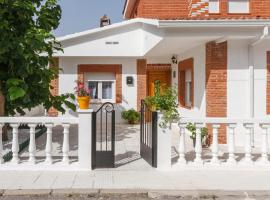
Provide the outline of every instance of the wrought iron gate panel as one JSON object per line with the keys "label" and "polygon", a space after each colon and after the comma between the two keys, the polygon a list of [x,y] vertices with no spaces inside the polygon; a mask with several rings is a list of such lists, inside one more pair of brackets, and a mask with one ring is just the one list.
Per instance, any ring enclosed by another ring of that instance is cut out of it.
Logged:
{"label": "wrought iron gate panel", "polygon": [[92,121],[92,168],[112,168],[114,167],[115,159],[115,114],[114,105],[111,103],[105,103],[95,112],[93,112]]}
{"label": "wrought iron gate panel", "polygon": [[143,99],[141,102],[141,112],[140,133],[140,151],[141,157],[147,161],[151,166],[156,168],[157,166],[157,119],[158,115],[157,112],[152,112],[147,106],[144,101]]}

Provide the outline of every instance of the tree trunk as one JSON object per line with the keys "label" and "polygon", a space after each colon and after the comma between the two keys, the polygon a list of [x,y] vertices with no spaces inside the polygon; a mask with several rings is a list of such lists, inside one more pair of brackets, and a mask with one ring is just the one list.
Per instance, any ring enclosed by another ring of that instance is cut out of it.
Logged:
{"label": "tree trunk", "polygon": [[[5,99],[0,90],[0,116],[4,116],[5,114]],[[2,138],[3,141],[7,141],[8,139],[7,129],[7,125],[4,125],[2,131],[3,131]]]}

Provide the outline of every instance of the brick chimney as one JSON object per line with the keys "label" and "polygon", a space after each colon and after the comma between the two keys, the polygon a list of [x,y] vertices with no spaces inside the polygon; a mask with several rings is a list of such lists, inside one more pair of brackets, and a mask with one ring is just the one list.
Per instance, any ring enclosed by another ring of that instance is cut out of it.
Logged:
{"label": "brick chimney", "polygon": [[104,16],[100,18],[100,27],[102,27],[107,26],[111,24],[111,22],[110,18],[108,18],[106,14]]}

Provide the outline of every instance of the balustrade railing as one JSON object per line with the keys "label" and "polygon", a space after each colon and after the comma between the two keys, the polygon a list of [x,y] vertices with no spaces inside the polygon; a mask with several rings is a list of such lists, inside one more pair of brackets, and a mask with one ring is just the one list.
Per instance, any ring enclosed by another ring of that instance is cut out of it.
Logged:
{"label": "balustrade railing", "polygon": [[[44,151],[44,162],[41,163],[48,165],[55,163],[53,161],[52,154],[53,146],[52,141],[53,127],[60,125],[63,126],[63,133],[62,156],[62,160],[61,164],[66,165],[70,163],[69,158],[69,136],[70,124],[79,124],[79,119],[76,117],[0,117],[0,166],[4,164],[9,164],[9,163],[18,165],[21,163],[19,155],[19,125],[27,125],[29,128],[29,145],[28,149],[29,155],[28,159],[27,164],[35,165],[37,164],[36,155],[36,147],[35,134],[37,126],[43,125],[42,126],[46,127],[46,141],[43,142],[47,144],[46,145]],[[12,149],[11,147],[12,155],[12,160],[9,162],[4,162],[3,155],[2,130],[3,125],[8,123],[12,130]]]}
{"label": "balustrade railing", "polygon": [[[256,166],[260,165],[265,166],[270,166],[269,157],[268,134],[270,130],[270,119],[238,119],[216,118],[196,119],[182,118],[178,124],[180,129],[179,132],[180,135],[178,149],[179,157],[177,165],[184,166],[192,165],[219,166],[230,166],[234,165],[252,166]],[[201,128],[207,125],[212,127],[212,139],[210,148],[208,149],[208,156],[203,156],[204,152],[202,147],[201,132]],[[187,131],[186,127],[188,123],[193,123],[196,128],[196,139],[195,146],[192,151],[187,152],[187,141],[186,139],[187,135]],[[238,133],[236,129],[240,127],[245,130],[243,139],[244,141],[244,147],[241,148],[243,152],[236,152],[235,138]],[[224,155],[221,156],[219,155],[221,144],[219,144],[219,136],[220,132],[221,124],[226,125],[227,133],[227,144],[223,145],[222,144]],[[256,159],[253,153],[253,149],[251,139],[256,126],[256,135],[261,141],[259,147],[257,145]],[[192,159],[186,155],[192,153],[196,156]],[[243,158],[239,157],[241,153]],[[210,160],[209,157],[209,151],[210,149]],[[224,152],[224,148],[226,149]]]}

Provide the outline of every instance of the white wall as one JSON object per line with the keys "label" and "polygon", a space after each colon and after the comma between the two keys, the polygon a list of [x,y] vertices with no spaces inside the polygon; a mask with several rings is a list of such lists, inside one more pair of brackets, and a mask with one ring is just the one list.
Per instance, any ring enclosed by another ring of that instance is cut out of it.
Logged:
{"label": "white wall", "polygon": [[205,45],[200,45],[200,46],[193,48],[186,52],[179,55],[178,56],[178,62],[193,57],[194,59],[194,108],[190,110],[188,109],[182,108],[180,109],[180,113],[181,117],[191,117],[195,118],[204,117],[206,116],[206,112],[205,91],[205,62],[206,64],[205,57],[206,57],[205,52]]}
{"label": "white wall", "polygon": [[[136,59],[134,58],[108,58],[94,57],[90,58],[80,57],[70,57],[72,58],[65,57],[59,58],[60,66],[63,70],[59,77],[59,94],[68,93],[74,93],[74,88],[76,85],[76,80],[78,79],[77,70],[77,66],[80,64],[122,64],[122,81],[123,101],[121,105],[117,105],[117,109],[122,110],[124,109],[135,108],[137,107],[137,92]],[[134,80],[134,85],[129,87],[126,83],[126,76],[133,76]],[[72,115],[75,113],[69,112],[65,115],[72,114]],[[120,116],[120,111],[116,113]],[[119,116],[116,118],[120,118]]]}

